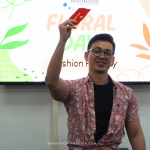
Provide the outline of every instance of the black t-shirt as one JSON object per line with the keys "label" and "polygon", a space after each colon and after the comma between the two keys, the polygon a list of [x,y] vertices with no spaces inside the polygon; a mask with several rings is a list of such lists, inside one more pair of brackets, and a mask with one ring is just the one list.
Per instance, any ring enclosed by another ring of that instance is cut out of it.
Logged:
{"label": "black t-shirt", "polygon": [[95,85],[94,83],[94,91],[95,107],[96,124],[96,132],[94,134],[95,142],[99,143],[98,142],[98,140],[100,140],[104,134],[105,135],[107,133],[110,119],[112,109],[113,101],[113,84],[111,80],[109,78],[109,82],[105,85]]}

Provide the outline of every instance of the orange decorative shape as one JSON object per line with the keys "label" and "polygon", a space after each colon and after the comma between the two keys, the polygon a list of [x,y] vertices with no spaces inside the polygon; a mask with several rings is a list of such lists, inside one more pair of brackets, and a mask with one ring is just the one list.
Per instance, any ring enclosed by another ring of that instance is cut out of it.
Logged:
{"label": "orange decorative shape", "polygon": [[121,74],[119,75],[118,76],[118,82],[119,80],[119,76],[123,75],[127,76],[128,80],[129,83],[129,76],[125,74]]}
{"label": "orange decorative shape", "polygon": [[143,50],[150,50],[145,47],[141,45],[135,44],[131,44],[130,46]]}
{"label": "orange decorative shape", "polygon": [[[133,71],[136,72],[141,75],[145,83],[145,80],[143,76],[139,71],[132,69],[127,69],[123,71],[118,75],[116,76],[114,80],[116,80],[117,76],[118,78],[118,82],[119,80],[119,76],[121,75],[125,75],[128,77],[128,83],[129,81],[129,76],[126,75],[126,74],[122,74],[123,72],[131,70],[129,71]],[[138,76],[138,83],[139,81],[139,75]]]}
{"label": "orange decorative shape", "polygon": [[143,23],[143,32],[145,40],[149,47],[150,47],[150,33],[148,28],[145,23],[144,25]]}
{"label": "orange decorative shape", "polygon": [[142,54],[140,54],[135,57],[137,57],[145,59],[150,59],[150,55]]}
{"label": "orange decorative shape", "polygon": [[150,17],[150,13],[149,4],[148,0],[139,0],[146,14]]}

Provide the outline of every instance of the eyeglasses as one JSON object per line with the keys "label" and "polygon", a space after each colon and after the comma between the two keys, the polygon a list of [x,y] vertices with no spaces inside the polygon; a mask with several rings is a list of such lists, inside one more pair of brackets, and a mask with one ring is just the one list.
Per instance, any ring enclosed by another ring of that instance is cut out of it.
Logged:
{"label": "eyeglasses", "polygon": [[102,48],[97,47],[93,49],[89,49],[88,51],[93,51],[93,55],[96,56],[101,56],[102,54],[103,53],[104,53],[104,57],[107,59],[111,59],[113,57],[113,53],[109,50],[105,50],[104,52],[100,49]]}

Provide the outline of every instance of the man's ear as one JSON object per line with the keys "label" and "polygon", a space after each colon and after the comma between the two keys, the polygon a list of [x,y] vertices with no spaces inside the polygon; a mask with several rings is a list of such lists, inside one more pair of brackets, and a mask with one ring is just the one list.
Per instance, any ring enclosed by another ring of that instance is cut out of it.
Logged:
{"label": "man's ear", "polygon": [[84,58],[87,63],[88,61],[88,52],[85,52],[84,54]]}
{"label": "man's ear", "polygon": [[115,61],[115,57],[113,57],[111,62],[111,66],[113,66]]}

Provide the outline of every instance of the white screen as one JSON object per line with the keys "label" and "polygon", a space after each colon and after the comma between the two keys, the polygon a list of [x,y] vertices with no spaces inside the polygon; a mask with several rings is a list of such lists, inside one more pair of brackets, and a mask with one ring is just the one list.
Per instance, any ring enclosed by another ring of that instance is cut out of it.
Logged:
{"label": "white screen", "polygon": [[[70,39],[67,41],[63,61],[67,66],[62,66],[60,77],[67,80],[81,78],[87,76],[88,72],[88,67],[84,59],[84,53],[87,49],[88,42],[91,37],[97,34],[104,33],[108,33],[112,35],[116,44],[115,57],[115,67],[111,67],[109,73],[114,80],[122,82],[127,82],[150,81],[150,6],[150,0],[107,0],[27,0],[20,0],[10,1],[4,0],[0,2],[0,78],[0,82],[44,82],[48,65],[58,43],[59,39],[59,34],[58,25],[66,20],[79,8],[87,8],[91,10],[83,21],[79,24],[77,29],[74,32],[73,30]],[[16,41],[23,41],[21,42],[14,42]],[[67,58],[69,63],[67,64]]]}

